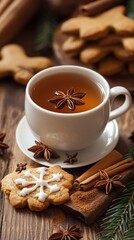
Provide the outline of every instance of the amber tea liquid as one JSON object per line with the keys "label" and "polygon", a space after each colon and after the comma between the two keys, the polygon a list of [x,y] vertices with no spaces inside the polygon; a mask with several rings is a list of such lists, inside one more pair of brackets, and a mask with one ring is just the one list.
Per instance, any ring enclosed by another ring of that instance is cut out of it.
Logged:
{"label": "amber tea liquid", "polygon": [[[31,91],[30,95],[33,101],[38,105],[43,108],[54,112],[65,113],[77,113],[86,111],[94,108],[98,105],[103,101],[104,95],[103,89],[92,81],[93,80],[89,80],[89,77],[74,73],[60,73],[49,76],[47,76],[42,79],[35,84],[31,90]],[[86,95],[81,99],[83,100],[85,104],[80,106],[76,105],[75,110],[70,110],[66,105],[61,109],[56,109],[54,104],[48,101],[50,99],[55,96],[55,91],[61,91],[65,93],[66,93],[68,89],[72,88],[77,92],[86,92]]]}

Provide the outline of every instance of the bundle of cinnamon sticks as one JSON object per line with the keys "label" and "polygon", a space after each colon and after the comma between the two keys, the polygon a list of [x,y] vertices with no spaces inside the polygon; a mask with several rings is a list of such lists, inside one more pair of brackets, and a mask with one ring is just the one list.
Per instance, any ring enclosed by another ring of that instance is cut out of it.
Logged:
{"label": "bundle of cinnamon sticks", "polygon": [[74,187],[78,190],[86,191],[87,190],[94,186],[100,179],[100,175],[99,171],[101,170],[105,170],[110,178],[116,175],[117,174],[119,174],[128,169],[132,169],[130,168],[134,167],[134,161],[130,158],[123,160],[123,156],[118,152],[115,150],[113,150],[110,154],[101,160],[92,167],[74,181]]}
{"label": "bundle of cinnamon sticks", "polygon": [[41,2],[41,0],[1,0],[0,3],[0,47],[1,47],[10,41],[24,26],[38,10],[40,6]]}
{"label": "bundle of cinnamon sticks", "polygon": [[[132,159],[128,159],[124,160],[123,155],[118,152],[119,151],[114,150],[98,162],[92,167],[79,177],[76,179],[74,184],[78,191],[75,191],[71,193],[70,199],[67,203],[62,206],[63,209],[75,217],[82,220],[84,222],[89,225],[96,221],[99,217],[103,215],[108,208],[112,201],[124,191],[124,188],[130,180],[134,178],[134,162]],[[109,177],[119,173],[118,177],[120,177],[121,182],[124,187],[119,188],[119,189],[115,187],[111,192],[110,190],[110,194],[106,194],[106,191],[101,191],[97,188],[93,186],[99,178],[99,170],[101,169],[103,173],[105,168],[109,174]]]}

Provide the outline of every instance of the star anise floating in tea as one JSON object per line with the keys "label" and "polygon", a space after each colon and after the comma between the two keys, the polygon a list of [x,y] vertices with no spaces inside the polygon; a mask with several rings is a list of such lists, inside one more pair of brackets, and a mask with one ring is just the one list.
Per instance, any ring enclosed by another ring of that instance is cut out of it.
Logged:
{"label": "star anise floating in tea", "polygon": [[78,240],[82,238],[81,232],[80,228],[76,225],[71,225],[73,226],[68,225],[66,226],[68,227],[64,228],[60,226],[60,228],[59,232],[52,234],[49,238],[49,240]]}
{"label": "star anise floating in tea", "polygon": [[27,163],[18,163],[15,171],[19,173],[21,173],[22,170],[26,170],[26,167]]}
{"label": "star anise floating in tea", "polygon": [[83,105],[86,103],[81,99],[87,94],[84,92],[74,92],[76,91],[72,88],[71,88],[65,93],[61,91],[55,91],[55,94],[56,96],[48,100],[50,102],[57,105],[55,105],[55,108],[60,109],[61,109],[66,105],[69,109],[73,111],[75,109],[76,105]]}
{"label": "star anise floating in tea", "polygon": [[63,163],[67,163],[72,164],[78,161],[77,157],[78,153],[70,154],[66,153],[67,159],[63,161],[65,162]]}
{"label": "star anise floating in tea", "polygon": [[121,177],[122,176],[116,175],[111,178],[110,179],[106,171],[102,170],[100,170],[100,178],[101,180],[96,183],[94,187],[99,188],[105,188],[106,194],[109,194],[113,189],[114,188],[119,188],[117,187],[125,188],[125,185],[119,181]]}
{"label": "star anise floating in tea", "polygon": [[9,146],[5,143],[3,141],[6,135],[5,133],[0,133],[0,156],[2,156],[3,155],[5,150],[9,148]]}
{"label": "star anise floating in tea", "polygon": [[35,158],[39,158],[43,157],[44,159],[48,161],[52,158],[55,159],[59,157],[58,153],[53,149],[46,145],[41,142],[35,141],[35,144],[37,144],[33,146],[28,149],[30,151],[34,153],[33,157]]}

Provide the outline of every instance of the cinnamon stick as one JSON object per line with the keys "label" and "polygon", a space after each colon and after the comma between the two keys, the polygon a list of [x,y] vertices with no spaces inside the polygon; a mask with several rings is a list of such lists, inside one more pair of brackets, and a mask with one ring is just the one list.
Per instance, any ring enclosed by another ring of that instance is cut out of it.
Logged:
{"label": "cinnamon stick", "polygon": [[[92,188],[87,191],[76,191],[70,196],[70,200],[62,206],[62,210],[63,209],[74,216],[75,217],[82,220],[84,222],[89,225],[96,221],[99,217],[103,215],[108,208],[112,201],[118,196],[119,196],[124,189],[120,188],[121,189],[114,189],[109,195],[105,194],[105,192],[101,191],[96,188]],[[121,182],[126,185],[130,180],[134,178],[134,170],[132,169],[128,169],[130,170],[125,170],[121,175]]]}
{"label": "cinnamon stick", "polygon": [[103,170],[108,167],[114,165],[116,163],[117,163],[122,160],[123,156],[122,154],[115,150],[113,150],[113,151],[99,161],[95,164],[79,177],[74,181],[74,186],[76,189],[80,189],[79,188],[80,183],[89,177],[93,175],[98,172],[99,172],[100,169]]}
{"label": "cinnamon stick", "polygon": [[81,6],[80,5],[80,9],[79,11],[83,14],[87,16],[93,16],[98,14],[111,8],[120,4],[124,2],[126,0],[97,0],[99,1],[90,2],[92,3],[85,4]]}
{"label": "cinnamon stick", "polygon": [[2,15],[2,14],[6,9],[7,7],[8,9],[9,5],[15,0],[2,0],[0,3],[0,15]]}
{"label": "cinnamon stick", "polygon": [[41,4],[40,0],[34,0],[36,1],[30,0],[14,0],[5,10],[1,15],[0,22],[0,47],[1,47],[10,41],[22,28],[31,18],[39,8],[40,4]]}
{"label": "cinnamon stick", "polygon": [[[131,158],[127,158],[129,159],[124,160],[105,169],[104,169],[107,173],[109,177],[113,177],[113,176],[133,167],[134,167],[134,160],[133,162]],[[98,171],[97,173],[91,176],[82,182],[80,183],[79,188],[81,190],[85,191],[89,189],[95,185],[97,181],[101,180],[100,179],[100,175]]]}

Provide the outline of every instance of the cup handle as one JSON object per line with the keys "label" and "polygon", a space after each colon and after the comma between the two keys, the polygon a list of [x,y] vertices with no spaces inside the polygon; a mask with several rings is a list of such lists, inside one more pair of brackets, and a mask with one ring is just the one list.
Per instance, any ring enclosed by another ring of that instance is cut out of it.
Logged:
{"label": "cup handle", "polygon": [[132,101],[132,98],[129,92],[126,88],[118,86],[116,87],[114,87],[110,89],[110,98],[111,106],[116,97],[120,95],[124,95],[125,97],[125,99],[122,105],[119,107],[111,111],[110,114],[109,121],[110,121],[118,117],[123,114],[128,110],[131,105]]}

